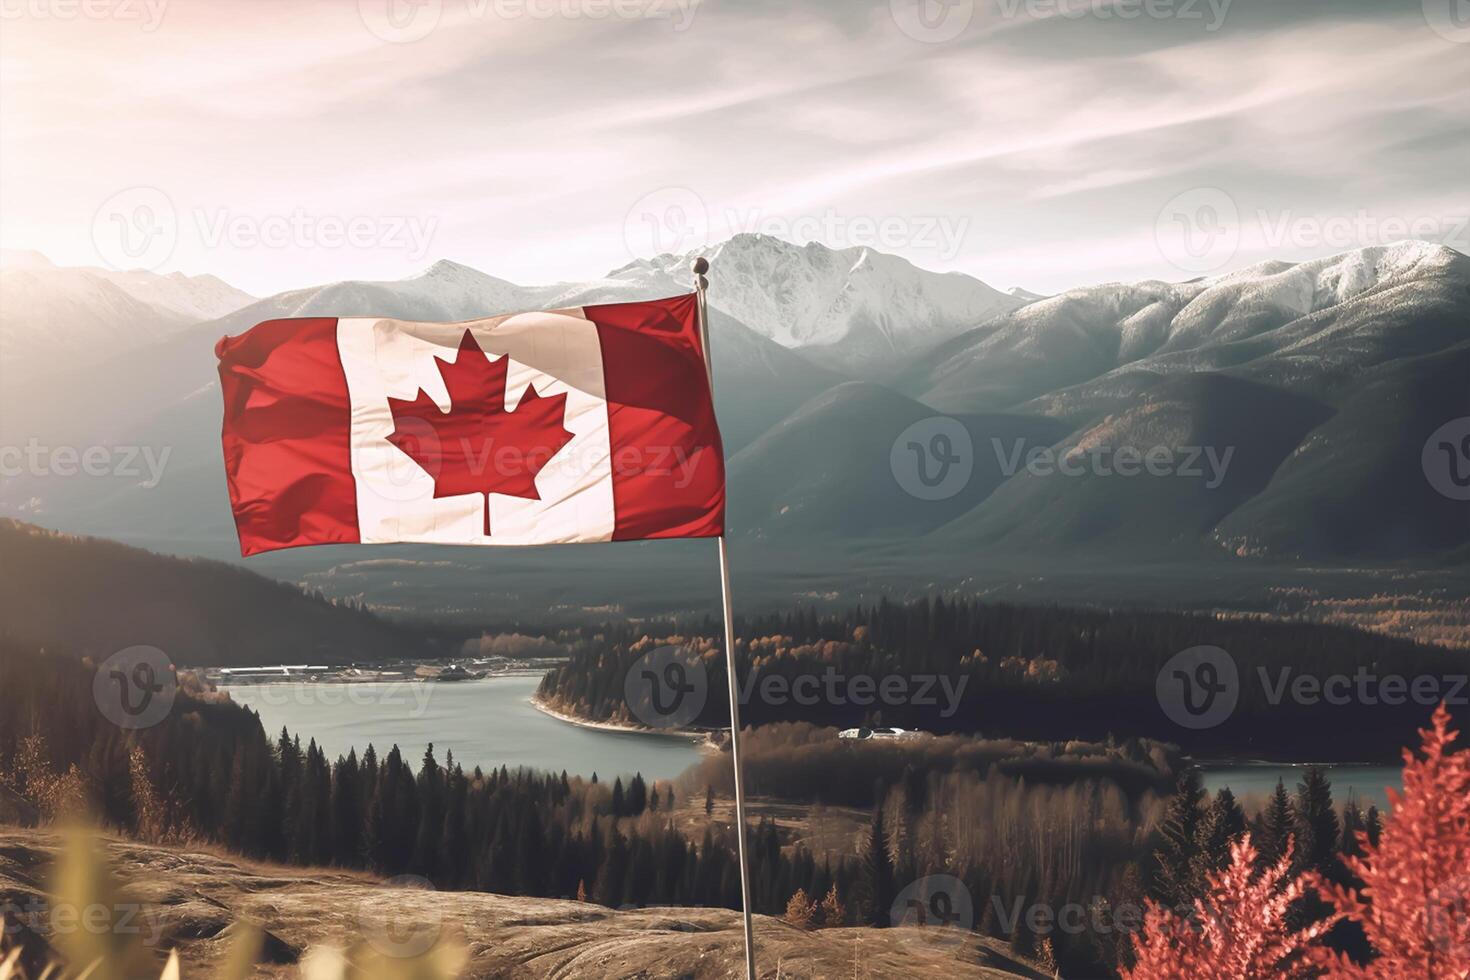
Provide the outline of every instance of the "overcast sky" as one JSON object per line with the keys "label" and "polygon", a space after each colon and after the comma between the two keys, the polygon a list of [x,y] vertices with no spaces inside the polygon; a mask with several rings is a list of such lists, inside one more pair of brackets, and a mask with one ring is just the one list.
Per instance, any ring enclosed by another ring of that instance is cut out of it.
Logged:
{"label": "overcast sky", "polygon": [[1272,258],[1304,258],[1408,236],[1470,246],[1470,19],[1455,20],[1465,0],[1290,3],[1283,0],[945,0],[703,0],[331,0],[0,0],[0,238],[6,248],[38,249],[60,264],[138,265],[216,274],[257,294],[344,278],[400,278],[445,257],[524,283],[594,277],[650,251],[684,250],[746,229],[896,252],[927,268],[965,271],[997,286],[1049,291],[1111,279],[1185,279]]}

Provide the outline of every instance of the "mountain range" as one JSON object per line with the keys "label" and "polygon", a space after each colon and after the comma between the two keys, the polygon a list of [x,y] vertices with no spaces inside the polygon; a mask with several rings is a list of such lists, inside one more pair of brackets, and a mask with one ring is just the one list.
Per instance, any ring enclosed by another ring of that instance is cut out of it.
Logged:
{"label": "mountain range", "polygon": [[81,365],[100,362],[134,347],[162,341],[199,322],[214,319],[253,302],[256,298],[211,275],[157,274],[142,270],[117,271],[108,269],[57,267],[39,252],[5,250],[0,253],[0,309],[5,323],[0,332],[0,370],[55,364]]}
{"label": "mountain range", "polygon": [[[963,565],[967,555],[1085,556],[1116,562],[1137,560],[1387,562],[1440,567],[1470,554],[1470,504],[1437,491],[1420,464],[1425,441],[1440,425],[1470,415],[1470,259],[1450,248],[1409,241],[1300,263],[1268,262],[1214,278],[1093,285],[1046,297],[997,290],[967,275],[932,273],[871,249],[796,245],[765,236],[741,235],[708,249],[716,400],[729,459],[730,533],[753,553],[768,545],[842,555],[865,543],[886,548],[885,561]],[[167,448],[168,464],[156,487],[134,473],[78,478],[7,472],[0,482],[0,509],[29,521],[181,552],[226,554],[233,538],[220,461],[213,343],[276,316],[377,314],[423,320],[457,320],[503,312],[665,296],[689,290],[692,253],[635,261],[590,282],[521,286],[446,260],[405,281],[343,281],[254,299],[216,279],[56,268],[38,257],[8,257],[0,282],[0,342],[8,381],[0,392],[0,444]],[[968,439],[968,477],[954,492],[929,500],[898,472],[908,449],[924,454],[932,418],[949,416]]]}

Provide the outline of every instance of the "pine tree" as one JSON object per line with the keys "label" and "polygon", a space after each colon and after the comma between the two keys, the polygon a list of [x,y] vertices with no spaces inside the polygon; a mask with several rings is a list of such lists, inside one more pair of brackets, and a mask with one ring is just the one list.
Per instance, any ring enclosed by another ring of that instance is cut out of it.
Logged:
{"label": "pine tree", "polygon": [[419,873],[433,880],[441,879],[439,857],[445,807],[444,774],[434,756],[434,744],[428,743],[417,778],[415,795],[418,805],[418,813],[415,825],[412,866]]}
{"label": "pine tree", "polygon": [[859,902],[863,922],[871,927],[882,928],[890,925],[890,911],[894,896],[892,867],[888,849],[888,841],[884,826],[883,808],[880,803],[874,809],[868,840],[863,853],[859,878],[860,889]]}
{"label": "pine tree", "polygon": [[1227,786],[1217,792],[1215,799],[1207,808],[1197,831],[1196,850],[1192,860],[1192,880],[1200,884],[1213,872],[1221,870],[1229,864],[1232,844],[1245,833],[1245,817],[1241,807]]}
{"label": "pine tree", "polygon": [[1357,835],[1365,829],[1363,814],[1357,798],[1353,794],[1344,805],[1340,847],[1341,854],[1348,856],[1359,856],[1363,852]]}
{"label": "pine tree", "polygon": [[334,767],[331,781],[332,805],[333,850],[335,863],[356,867],[362,860],[362,835],[364,816],[361,809],[362,791],[360,784],[360,767],[354,748],[345,759],[340,757]]}
{"label": "pine tree", "polygon": [[448,774],[447,781],[446,801],[440,838],[444,859],[441,873],[445,888],[462,887],[466,882],[466,875],[472,861],[472,847],[467,826],[469,791],[469,784],[460,767],[454,766]]}
{"label": "pine tree", "polygon": [[1296,855],[1296,870],[1315,869],[1333,878],[1337,865],[1336,857],[1340,836],[1340,824],[1333,804],[1330,785],[1323,769],[1314,766],[1307,769],[1297,791],[1295,811],[1297,840]]}
{"label": "pine tree", "polygon": [[1379,809],[1374,805],[1370,805],[1365,818],[1365,831],[1369,843],[1376,848],[1379,844],[1383,828],[1383,822]]}
{"label": "pine tree", "polygon": [[[1322,768],[1313,766],[1307,769],[1298,787],[1294,803],[1296,842],[1293,865],[1293,872],[1309,871],[1322,876],[1326,880],[1340,882],[1345,880],[1345,871],[1339,858],[1340,824],[1332,799],[1330,785]],[[1331,909],[1317,894],[1308,894],[1292,907],[1290,920],[1293,924],[1303,926],[1322,920]]]}
{"label": "pine tree", "polygon": [[1154,853],[1157,869],[1154,884],[1155,897],[1166,907],[1187,908],[1199,893],[1202,882],[1195,874],[1194,854],[1202,819],[1202,805],[1205,795],[1199,771],[1191,767],[1180,775],[1173,795],[1169,801],[1160,830],[1161,843]]}
{"label": "pine tree", "polygon": [[1274,867],[1288,851],[1288,845],[1295,833],[1295,818],[1291,799],[1282,781],[1279,781],[1260,818],[1260,831],[1258,836],[1253,835],[1253,843],[1257,844],[1259,870]]}
{"label": "pine tree", "polygon": [[369,801],[364,820],[362,836],[362,849],[366,865],[373,870],[381,872],[387,870],[389,855],[387,806],[380,787]]}
{"label": "pine tree", "polygon": [[223,833],[226,844],[247,854],[253,853],[255,845],[252,839],[251,812],[254,803],[258,798],[258,790],[248,785],[250,780],[246,743],[242,741],[236,745],[231,762],[229,780],[224,807]]}
{"label": "pine tree", "polygon": [[539,811],[533,803],[521,819],[515,850],[517,860],[516,883],[517,891],[523,894],[540,894],[546,872],[543,863],[543,829]]}
{"label": "pine tree", "polygon": [[615,908],[621,904],[626,890],[630,857],[626,839],[614,826],[604,853],[603,862],[597,873],[597,897],[600,904]]}

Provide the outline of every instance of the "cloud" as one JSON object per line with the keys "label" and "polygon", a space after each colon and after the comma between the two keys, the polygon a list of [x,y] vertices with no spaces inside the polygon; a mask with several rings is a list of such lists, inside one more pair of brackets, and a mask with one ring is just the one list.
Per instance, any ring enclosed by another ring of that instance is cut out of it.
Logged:
{"label": "cloud", "polygon": [[[393,247],[238,247],[201,242],[188,216],[227,209],[253,220],[300,210],[334,216],[406,215],[434,223],[433,251],[527,283],[593,277],[631,259],[625,225],[635,202],[664,188],[690,188],[704,204],[712,235],[730,232],[728,215],[963,218],[970,231],[954,255],[899,248],[911,261],[1050,291],[1105,276],[1170,276],[1151,231],[1162,204],[1189,187],[1222,187],[1246,208],[1401,209],[1408,190],[1391,177],[1411,174],[1415,206],[1455,207],[1465,144],[1470,58],[1427,26],[1416,1],[1335,7],[1331,18],[1292,5],[1231,3],[1218,29],[1179,16],[1120,20],[1116,2],[1048,8],[1021,0],[979,0],[971,25],[950,43],[928,44],[903,34],[884,3],[700,3],[682,31],[667,17],[518,16],[490,0],[443,0],[437,29],[413,43],[388,43],[371,31],[353,3],[171,3],[156,31],[121,22],[10,20],[0,41],[0,116],[8,151],[0,183],[4,246],[41,249],[65,264],[97,263],[90,232],[97,205],[134,184],[161,188],[185,218],[170,267],[215,272],[257,293],[345,278],[394,278],[423,263]],[[997,256],[1050,255],[1029,271]],[[579,11],[584,0],[537,9]]]}

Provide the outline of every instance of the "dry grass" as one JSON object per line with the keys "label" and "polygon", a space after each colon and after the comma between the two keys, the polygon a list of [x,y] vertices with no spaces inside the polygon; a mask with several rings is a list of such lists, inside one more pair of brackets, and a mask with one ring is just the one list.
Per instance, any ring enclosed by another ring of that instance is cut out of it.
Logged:
{"label": "dry grass", "polygon": [[[27,971],[23,946],[11,940],[8,929],[0,933],[0,980],[114,980],[158,975],[159,980],[185,980],[177,949],[171,951],[161,967],[143,941],[140,930],[126,924],[137,904],[124,900],[123,888],[103,855],[97,835],[78,827],[67,831],[53,871],[50,909],[52,939],[57,953]],[[303,980],[449,980],[459,976],[467,959],[463,951],[451,943],[441,943],[419,956],[389,956],[362,942],[344,951],[324,946],[309,952],[300,966]],[[231,937],[221,958],[207,974],[213,980],[245,980],[253,974],[261,952],[263,933],[254,923],[240,922],[230,928]]]}
{"label": "dry grass", "polygon": [[[234,976],[226,958],[242,943],[240,922],[256,923],[265,948],[249,976],[279,980],[446,980],[450,977],[526,980],[625,977],[652,980],[729,980],[744,973],[740,915],[725,909],[660,907],[616,910],[589,903],[469,892],[438,892],[331,870],[264,866],[252,872],[234,855],[218,857],[195,845],[158,845],[105,836],[93,842],[125,883],[122,893],[148,928],[149,972],[55,972],[46,980],[150,980],[163,974],[166,956],[178,953],[179,980]],[[840,980],[914,976],[993,978],[1038,975],[991,948],[985,937],[964,937],[956,947],[917,927],[801,930],[769,916],[755,916],[757,962],[762,980]],[[46,872],[69,843],[50,829],[0,829],[0,893],[55,901]],[[44,954],[62,960],[58,938],[46,926],[15,936],[31,953],[26,980],[41,980]]]}

